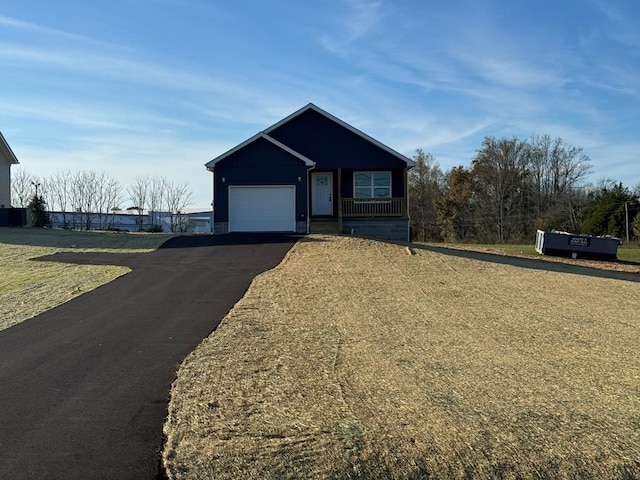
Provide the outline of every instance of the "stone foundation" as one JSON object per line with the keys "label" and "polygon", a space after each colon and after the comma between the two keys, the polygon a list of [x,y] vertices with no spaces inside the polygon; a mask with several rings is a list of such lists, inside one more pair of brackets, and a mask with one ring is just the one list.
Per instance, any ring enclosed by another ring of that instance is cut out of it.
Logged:
{"label": "stone foundation", "polygon": [[405,217],[394,217],[392,218],[343,218],[342,227],[342,233],[388,240],[403,241],[409,241],[409,219]]}

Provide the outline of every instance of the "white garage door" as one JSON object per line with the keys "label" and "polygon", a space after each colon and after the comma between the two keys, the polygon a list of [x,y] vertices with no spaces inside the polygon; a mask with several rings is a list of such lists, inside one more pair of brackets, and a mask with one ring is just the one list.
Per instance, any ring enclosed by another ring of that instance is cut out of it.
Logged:
{"label": "white garage door", "polygon": [[292,232],[296,230],[295,203],[295,186],[229,186],[229,232],[242,232],[275,231]]}

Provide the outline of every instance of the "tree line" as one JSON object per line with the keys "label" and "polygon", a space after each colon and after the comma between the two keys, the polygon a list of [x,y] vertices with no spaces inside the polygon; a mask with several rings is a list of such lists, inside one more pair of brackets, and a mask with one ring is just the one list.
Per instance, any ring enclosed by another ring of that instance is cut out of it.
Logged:
{"label": "tree line", "polygon": [[[607,235],[640,240],[640,183],[633,191],[619,182],[605,178],[595,185],[585,182],[591,170],[591,161],[581,148],[570,145],[560,138],[552,138],[548,135],[533,135],[528,139],[485,137],[468,167],[460,165],[443,172],[434,156],[419,149],[414,157],[415,167],[409,171],[410,216],[413,240],[421,241],[504,243],[532,242],[537,229],[548,230],[552,229],[597,235]],[[171,231],[186,231],[187,225],[184,210],[191,204],[193,192],[186,183],[180,183],[156,176],[139,176],[127,187],[106,173],[87,170],[76,172],[61,172],[46,178],[40,178],[23,169],[17,169],[12,179],[12,206],[26,208],[34,201],[48,210],[61,212],[64,225],[88,230],[96,223],[103,229],[108,229],[117,213],[136,213],[138,230],[161,230],[159,212],[167,212]]]}
{"label": "tree line", "polygon": [[410,214],[413,240],[421,241],[479,242],[484,243],[517,243],[534,241],[536,229],[547,230],[552,229],[597,235],[608,235],[624,238],[640,239],[640,184],[632,191],[619,182],[604,178],[596,185],[585,182],[592,168],[590,159],[581,148],[570,145],[560,138],[552,138],[548,135],[533,135],[528,139],[484,137],[481,148],[476,151],[469,167],[457,166],[443,172],[434,156],[419,149],[414,157],[415,166],[409,173]]}
{"label": "tree line", "polygon": [[140,231],[162,231],[160,211],[168,214],[170,228],[172,232],[186,231],[188,225],[184,211],[192,202],[193,193],[188,184],[176,182],[160,176],[137,176],[132,184],[126,187],[117,179],[104,172],[86,170],[75,172],[67,171],[57,173],[49,177],[41,178],[23,169],[17,169],[12,178],[12,206],[19,208],[27,208],[35,202],[46,207],[47,211],[61,212],[64,227],[73,227],[88,230],[97,224],[99,229],[108,229],[113,225],[115,214],[127,212],[137,215],[137,226]]}

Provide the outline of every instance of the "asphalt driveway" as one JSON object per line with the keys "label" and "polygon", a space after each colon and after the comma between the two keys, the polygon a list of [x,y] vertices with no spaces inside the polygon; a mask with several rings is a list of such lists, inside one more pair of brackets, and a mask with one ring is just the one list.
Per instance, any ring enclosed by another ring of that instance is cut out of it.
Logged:
{"label": "asphalt driveway", "polygon": [[299,237],[292,235],[262,234],[230,234],[217,236],[189,236],[173,238],[153,253],[127,255],[71,253],[54,255],[46,260],[80,263],[125,265],[132,268],[132,272],[112,282],[25,322],[0,332],[0,479],[124,479],[149,480],[161,478],[160,457],[169,391],[178,365],[217,325],[235,303],[241,298],[256,275],[277,265]]}

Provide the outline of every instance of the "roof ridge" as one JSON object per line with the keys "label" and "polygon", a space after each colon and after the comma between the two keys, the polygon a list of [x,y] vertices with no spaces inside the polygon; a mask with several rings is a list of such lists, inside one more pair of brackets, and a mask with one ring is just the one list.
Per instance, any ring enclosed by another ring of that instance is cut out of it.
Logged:
{"label": "roof ridge", "polygon": [[367,141],[373,144],[406,163],[409,168],[415,166],[415,162],[409,158],[386,145],[341,119],[314,104],[310,102],[306,105],[262,131],[267,135],[273,131],[309,110],[313,110],[331,120]]}

